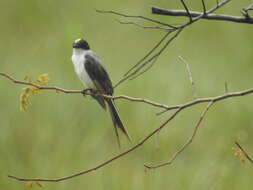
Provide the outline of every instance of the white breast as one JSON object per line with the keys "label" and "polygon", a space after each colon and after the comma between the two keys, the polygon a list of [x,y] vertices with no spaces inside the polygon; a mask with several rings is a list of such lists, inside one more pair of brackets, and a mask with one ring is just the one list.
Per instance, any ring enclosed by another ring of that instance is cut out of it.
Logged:
{"label": "white breast", "polygon": [[89,88],[96,89],[95,85],[94,84],[90,78],[84,67],[85,59],[85,55],[91,50],[84,51],[86,50],[77,49],[73,49],[73,53],[71,58],[74,65],[74,67],[75,71],[82,83],[88,87]]}

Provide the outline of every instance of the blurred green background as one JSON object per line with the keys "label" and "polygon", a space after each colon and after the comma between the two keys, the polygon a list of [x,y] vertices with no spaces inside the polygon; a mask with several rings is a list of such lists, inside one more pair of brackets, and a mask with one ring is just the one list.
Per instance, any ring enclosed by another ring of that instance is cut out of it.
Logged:
{"label": "blurred green background", "polygon": [[[116,16],[96,13],[94,9],[113,10],[129,14],[146,16],[170,23],[181,23],[187,21],[183,18],[166,17],[151,15],[149,6],[154,5],[170,9],[182,8],[179,1],[151,0],[106,1],[96,0],[91,1],[35,0],[0,0],[0,8],[0,55],[1,59],[0,72],[6,72],[21,80],[27,75],[36,78],[39,74],[48,73],[51,79],[49,84],[68,89],[84,89],[75,73],[70,59],[72,52],[71,44],[76,39],[82,37],[88,40],[92,49],[99,55],[110,74],[115,84],[129,68],[134,64],[164,35],[163,31],[143,29],[130,25],[121,25],[113,19],[130,20]],[[109,113],[105,113],[91,97],[85,98],[78,94],[67,94],[44,91],[39,95],[31,99],[32,104],[26,113],[20,111],[19,96],[24,86],[12,84],[4,78],[0,78],[0,189],[25,189],[24,183],[7,178],[8,174],[26,177],[62,177],[95,166],[137,143],[170,116],[169,112],[161,116],[154,115],[161,110],[141,103],[134,103],[123,100],[116,101],[119,112],[133,140],[132,145],[122,136],[122,149],[118,149]],[[163,130],[135,151],[97,171],[61,183],[42,183],[45,189],[59,189],[63,190],[76,189],[120,189],[124,190],[133,189],[195,189],[251,189],[253,185],[253,166],[249,163],[242,164],[231,150],[236,139],[253,155],[253,142],[252,95],[234,98],[215,104],[205,118],[204,122],[193,143],[172,165],[155,170],[145,171],[143,163],[158,163],[168,160],[173,153],[178,150],[190,135],[205,105],[198,105],[184,111]],[[180,54],[189,62],[196,85],[198,97],[206,97],[224,94],[224,83],[227,82],[229,91],[238,91],[252,87],[253,53],[253,25],[208,21],[202,20],[184,30],[176,40],[165,51],[151,70],[137,79],[123,84],[115,90],[115,95],[123,94],[131,96],[147,98],[162,103],[170,105],[187,102],[192,99],[192,89],[184,66],[177,58]],[[242,8],[250,4],[250,0],[233,1],[221,9],[216,13],[239,15]],[[190,9],[201,10],[201,0],[197,1],[187,1]],[[206,2],[209,8],[214,5],[216,0]],[[142,24],[149,23],[138,20]]]}

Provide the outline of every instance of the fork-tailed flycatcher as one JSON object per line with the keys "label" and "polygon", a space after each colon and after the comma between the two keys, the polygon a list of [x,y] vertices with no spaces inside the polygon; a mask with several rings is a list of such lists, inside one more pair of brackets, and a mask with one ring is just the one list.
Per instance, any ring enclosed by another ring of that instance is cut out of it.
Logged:
{"label": "fork-tailed flycatcher", "polygon": [[120,118],[115,106],[113,99],[108,99],[101,96],[98,94],[113,95],[113,88],[112,83],[108,74],[97,55],[90,49],[89,44],[84,39],[78,39],[73,42],[72,47],[73,47],[72,62],[73,62],[75,71],[82,83],[87,86],[91,90],[92,94],[91,96],[98,101],[102,108],[106,109],[106,103],[107,103],[114,126],[118,142],[119,144],[119,137],[117,129],[118,128],[124,133],[130,141],[130,137],[127,132]]}

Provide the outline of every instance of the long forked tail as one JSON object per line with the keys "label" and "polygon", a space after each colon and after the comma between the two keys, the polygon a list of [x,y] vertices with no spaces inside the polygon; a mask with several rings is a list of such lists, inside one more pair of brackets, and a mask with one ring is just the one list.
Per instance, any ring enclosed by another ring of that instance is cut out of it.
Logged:
{"label": "long forked tail", "polygon": [[125,134],[129,141],[131,141],[131,139],[120,118],[113,101],[114,100],[111,99],[107,100],[107,101],[109,109],[112,119],[115,129],[115,131],[119,145],[120,145],[119,141],[119,137],[117,129],[118,128]]}

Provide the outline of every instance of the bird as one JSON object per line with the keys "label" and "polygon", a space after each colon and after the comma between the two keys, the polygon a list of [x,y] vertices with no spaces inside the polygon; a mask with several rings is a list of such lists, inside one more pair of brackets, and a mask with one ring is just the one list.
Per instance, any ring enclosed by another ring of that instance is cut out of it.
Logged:
{"label": "bird", "polygon": [[120,118],[113,99],[109,99],[104,97],[98,94],[103,94],[112,96],[114,91],[111,80],[108,73],[105,68],[102,64],[100,59],[95,52],[91,50],[89,45],[87,41],[81,38],[74,41],[72,45],[73,50],[71,59],[73,63],[75,72],[83,84],[91,91],[91,95],[99,104],[105,111],[108,105],[109,110],[112,120],[115,132],[117,138],[118,144],[120,147],[120,142],[119,138],[118,129],[120,129],[130,142],[131,139],[123,123]]}

